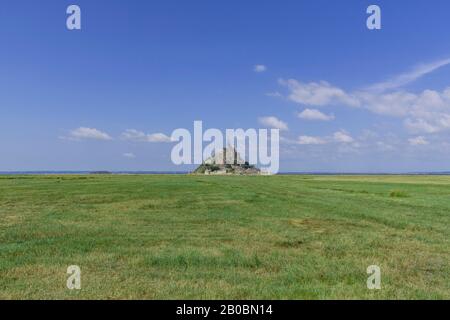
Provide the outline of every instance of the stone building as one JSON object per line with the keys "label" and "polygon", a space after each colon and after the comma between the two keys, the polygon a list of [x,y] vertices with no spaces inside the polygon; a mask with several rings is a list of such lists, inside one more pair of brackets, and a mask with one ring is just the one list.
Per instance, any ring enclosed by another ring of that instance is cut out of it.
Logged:
{"label": "stone building", "polygon": [[224,148],[216,154],[213,154],[211,157],[204,161],[205,164],[212,165],[224,165],[226,164],[231,165],[235,165],[244,164],[245,162],[240,156],[234,147],[228,146],[230,147]]}

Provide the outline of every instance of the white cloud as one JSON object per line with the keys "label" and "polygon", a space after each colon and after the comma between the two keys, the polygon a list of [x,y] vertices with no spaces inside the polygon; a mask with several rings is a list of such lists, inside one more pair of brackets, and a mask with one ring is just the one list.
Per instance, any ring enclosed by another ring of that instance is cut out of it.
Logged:
{"label": "white cloud", "polygon": [[131,141],[148,142],[156,143],[157,142],[171,142],[171,138],[166,135],[162,133],[148,134],[146,134],[140,131],[138,131],[134,129],[128,129],[121,135],[122,139]]}
{"label": "white cloud", "polygon": [[422,136],[418,136],[418,137],[408,139],[409,144],[414,146],[421,145],[428,145],[429,143],[426,139],[426,138]]}
{"label": "white cloud", "polygon": [[279,83],[287,87],[290,91],[288,98],[290,100],[301,104],[313,106],[320,106],[342,104],[348,106],[356,107],[360,105],[359,100],[348,94],[342,89],[332,86],[326,81],[306,83],[301,83],[294,79],[284,80],[280,78]]}
{"label": "white cloud", "polygon": [[131,153],[124,153],[123,155],[124,157],[132,159],[132,158],[136,158],[135,154]]}
{"label": "white cloud", "polygon": [[363,107],[377,114],[398,117],[403,117],[407,115],[410,109],[412,104],[417,100],[417,96],[412,93],[401,91],[394,92],[385,94],[375,94],[368,92],[359,92],[357,95],[360,100]]}
{"label": "white cloud", "polygon": [[112,138],[106,133],[101,131],[94,128],[81,127],[71,131],[68,138],[66,139],[77,140],[89,139],[94,140],[112,140]]}
{"label": "white cloud", "polygon": [[259,118],[259,123],[263,125],[268,127],[277,129],[282,130],[288,130],[288,125],[284,122],[275,117],[271,116],[267,117],[263,117]]}
{"label": "white cloud", "polygon": [[254,66],[254,71],[258,73],[261,73],[266,71],[267,69],[268,68],[264,65],[259,64]]}
{"label": "white cloud", "polygon": [[435,133],[439,131],[441,130],[438,126],[431,124],[427,121],[423,119],[411,119],[409,118],[404,121],[405,128],[406,127],[410,132],[415,133]]}
{"label": "white cloud", "polygon": [[[402,84],[406,83],[406,80],[395,82],[395,85],[374,85],[378,88],[383,88],[383,90],[378,90],[368,89],[356,91],[349,93],[324,81],[317,83],[313,82],[305,84],[292,79],[288,80],[280,80],[281,84],[287,86],[289,91],[288,95],[288,99],[303,105],[319,106],[334,105],[339,104],[344,106],[364,108],[376,114],[404,119],[404,126],[410,131],[417,134],[424,133],[435,133],[443,131],[450,131],[450,86],[442,91],[430,90],[424,90],[418,93],[409,92],[404,90],[397,90],[389,92],[382,92],[386,89],[396,88]],[[450,61],[445,60],[418,68],[414,72],[397,77],[400,79],[408,79],[408,83],[421,75],[428,73],[450,63]]]}
{"label": "white cloud", "polygon": [[150,142],[172,142],[171,138],[166,135],[162,133],[154,133],[156,134],[151,134],[147,135],[147,141]]}
{"label": "white cloud", "polygon": [[325,121],[329,121],[334,119],[334,115],[328,115],[323,113],[316,109],[306,109],[299,113],[298,112],[298,117],[305,120],[314,120]]}
{"label": "white cloud", "polygon": [[406,85],[420,78],[425,75],[430,73],[440,68],[450,64],[450,58],[448,59],[441,60],[426,64],[418,65],[409,72],[396,76],[386,81],[375,84],[369,87],[368,90],[381,92],[384,91],[398,88]]}
{"label": "white cloud", "polygon": [[350,143],[354,142],[354,140],[349,134],[344,131],[337,131],[339,132],[335,132],[333,136],[334,141],[341,143]]}
{"label": "white cloud", "polygon": [[345,131],[341,129],[341,131],[336,132],[331,136],[320,137],[316,136],[309,136],[305,135],[299,136],[297,140],[281,139],[285,142],[289,144],[312,145],[318,145],[329,144],[334,143],[342,145],[344,144],[356,148],[363,146],[353,138]]}
{"label": "white cloud", "polygon": [[450,130],[450,87],[441,92],[430,90],[425,90],[418,94],[408,92],[400,91],[387,94],[373,95],[368,95],[364,96],[366,108],[377,114],[403,118],[405,127],[412,132],[419,133],[434,133],[447,130]]}
{"label": "white cloud", "polygon": [[299,136],[298,139],[297,143],[301,145],[319,145],[328,143],[323,139],[319,137],[307,136]]}

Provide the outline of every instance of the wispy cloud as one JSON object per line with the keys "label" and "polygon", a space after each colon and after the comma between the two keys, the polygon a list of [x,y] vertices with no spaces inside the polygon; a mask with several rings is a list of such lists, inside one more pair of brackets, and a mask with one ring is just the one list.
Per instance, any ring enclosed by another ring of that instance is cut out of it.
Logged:
{"label": "wispy cloud", "polygon": [[65,137],[61,137],[62,139],[79,141],[82,140],[112,140],[111,136],[106,133],[94,128],[80,127],[71,131],[70,130],[69,136]]}
{"label": "wispy cloud", "polygon": [[274,97],[279,98],[284,96],[279,92],[277,91],[273,92],[271,92],[264,94],[269,97]]}
{"label": "wispy cloud", "polygon": [[428,145],[429,143],[426,139],[426,138],[422,136],[418,136],[418,137],[408,139],[409,144],[413,146],[424,145]]}
{"label": "wispy cloud", "polygon": [[346,132],[342,130],[341,131],[335,132],[333,136],[334,140],[335,141],[341,143],[350,143],[354,142],[354,139]]}
{"label": "wispy cloud", "polygon": [[133,159],[136,158],[135,154],[131,153],[124,153],[123,156],[127,158]]}
{"label": "wispy cloud", "polygon": [[318,145],[325,144],[328,142],[324,139],[319,137],[309,136],[301,135],[303,136],[299,136],[298,139],[297,143],[301,145]]}
{"label": "wispy cloud", "polygon": [[162,133],[146,134],[143,132],[133,129],[127,129],[126,131],[122,133],[121,138],[125,140],[143,142],[159,143],[164,142],[172,142],[171,138],[166,135]]}
{"label": "wispy cloud", "polygon": [[370,91],[383,92],[389,90],[396,89],[404,86],[415,81],[424,76],[440,68],[450,64],[450,58],[441,60],[426,64],[422,64],[415,67],[410,71],[396,76],[388,80],[383,82],[377,83],[367,88]]}
{"label": "wispy cloud", "polygon": [[288,129],[288,125],[284,122],[275,117],[271,116],[267,117],[261,117],[258,119],[260,124],[261,124],[268,127],[277,129],[285,131],[289,130]]}
{"label": "wispy cloud", "polygon": [[360,101],[355,97],[341,89],[332,85],[325,81],[305,83],[300,82],[294,79],[287,79],[289,80],[280,79],[279,83],[289,89],[290,93],[288,97],[289,100],[305,105],[316,106],[334,105],[339,104],[355,107],[360,106]]}
{"label": "wispy cloud", "polygon": [[336,132],[331,136],[320,137],[314,136],[309,136],[305,135],[299,136],[298,140],[293,142],[302,145],[318,145],[332,143],[343,144],[354,143],[355,139],[350,136],[350,134],[343,130]]}
{"label": "wispy cloud", "polygon": [[267,71],[267,67],[265,65],[259,64],[257,65],[255,65],[253,69],[255,71],[253,72],[260,73]]}
{"label": "wispy cloud", "polygon": [[334,115],[328,115],[316,109],[306,109],[301,112],[297,114],[298,118],[306,120],[329,121],[334,119]]}

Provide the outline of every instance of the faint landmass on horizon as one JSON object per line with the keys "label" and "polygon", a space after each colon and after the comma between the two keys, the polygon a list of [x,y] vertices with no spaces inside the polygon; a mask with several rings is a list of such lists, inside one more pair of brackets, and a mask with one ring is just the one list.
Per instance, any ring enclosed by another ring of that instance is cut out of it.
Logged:
{"label": "faint landmass on horizon", "polygon": [[[0,175],[59,175],[69,174],[80,175],[111,174],[118,175],[122,174],[151,175],[179,175],[192,173],[189,171],[0,171]],[[434,172],[361,172],[313,172],[315,171],[307,172],[293,172],[287,171],[285,172],[280,172],[276,175],[450,175],[450,171]]]}

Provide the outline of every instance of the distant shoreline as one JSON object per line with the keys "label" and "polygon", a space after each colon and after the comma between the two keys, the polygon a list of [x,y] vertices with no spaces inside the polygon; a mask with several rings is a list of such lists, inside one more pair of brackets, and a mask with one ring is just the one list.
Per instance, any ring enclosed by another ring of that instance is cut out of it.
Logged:
{"label": "distant shoreline", "polygon": [[[185,175],[190,173],[190,171],[100,171],[102,172],[96,171],[0,171],[0,176],[11,175],[103,175],[111,174],[109,175]],[[356,176],[373,175],[428,175],[445,176],[450,175],[450,172],[381,172],[377,173],[355,172],[281,172],[276,175],[352,175]]]}

